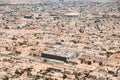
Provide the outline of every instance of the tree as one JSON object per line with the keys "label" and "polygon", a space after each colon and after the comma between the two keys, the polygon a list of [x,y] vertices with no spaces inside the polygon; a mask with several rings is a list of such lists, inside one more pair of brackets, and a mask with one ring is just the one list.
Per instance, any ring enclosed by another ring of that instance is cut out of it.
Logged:
{"label": "tree", "polygon": [[98,65],[102,66],[103,65],[102,61],[98,63],[100,64]]}
{"label": "tree", "polygon": [[86,62],[89,64],[87,65],[91,65],[92,64],[91,61]]}
{"label": "tree", "polygon": [[84,33],[84,30],[83,29],[79,29],[80,34],[81,33]]}
{"label": "tree", "polygon": [[63,76],[63,80],[67,78],[67,75],[65,73]]}

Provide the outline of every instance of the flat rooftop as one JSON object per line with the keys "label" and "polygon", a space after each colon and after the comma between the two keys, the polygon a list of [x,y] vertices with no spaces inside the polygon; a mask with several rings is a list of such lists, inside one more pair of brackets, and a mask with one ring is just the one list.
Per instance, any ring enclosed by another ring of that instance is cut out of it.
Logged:
{"label": "flat rooftop", "polygon": [[120,53],[119,53],[115,55],[115,59],[120,59]]}
{"label": "flat rooftop", "polygon": [[73,54],[80,53],[80,51],[75,49],[67,48],[52,48],[54,49],[49,49],[49,50],[42,52],[44,53],[58,56],[67,57],[71,57]]}
{"label": "flat rooftop", "polygon": [[64,16],[77,16],[81,13],[77,12],[69,12],[64,14],[66,15]]}

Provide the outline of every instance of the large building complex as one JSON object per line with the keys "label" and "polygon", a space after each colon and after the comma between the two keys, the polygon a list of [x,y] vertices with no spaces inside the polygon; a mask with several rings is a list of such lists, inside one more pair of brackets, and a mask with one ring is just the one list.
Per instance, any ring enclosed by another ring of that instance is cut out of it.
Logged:
{"label": "large building complex", "polygon": [[78,57],[80,53],[80,51],[76,50],[72,49],[74,50],[70,49],[65,49],[61,48],[55,49],[55,48],[52,50],[44,51],[41,56],[42,57],[50,59],[54,59],[66,62],[72,59],[74,59]]}

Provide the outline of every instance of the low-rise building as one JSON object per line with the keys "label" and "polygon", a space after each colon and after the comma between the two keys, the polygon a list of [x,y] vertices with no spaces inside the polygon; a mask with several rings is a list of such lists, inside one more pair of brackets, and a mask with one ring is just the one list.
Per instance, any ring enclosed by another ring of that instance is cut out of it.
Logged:
{"label": "low-rise building", "polygon": [[67,62],[65,61],[67,61],[78,57],[80,53],[80,51],[72,49],[66,49],[68,48],[64,49],[60,48],[62,49],[53,49],[46,51],[43,52],[41,56],[41,57],[45,58],[59,60]]}

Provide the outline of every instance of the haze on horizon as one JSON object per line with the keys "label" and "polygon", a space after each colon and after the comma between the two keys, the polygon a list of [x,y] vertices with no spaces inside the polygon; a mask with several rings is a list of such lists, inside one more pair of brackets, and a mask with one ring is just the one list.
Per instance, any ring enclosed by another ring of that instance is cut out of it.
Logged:
{"label": "haze on horizon", "polygon": [[[118,1],[118,0],[90,0],[90,1],[94,1],[94,2],[114,2],[114,1]],[[88,0],[89,1],[89,0]]]}
{"label": "haze on horizon", "polygon": [[[28,3],[39,3],[47,1],[61,1],[59,0],[0,0],[0,4],[15,4]],[[113,1],[114,2],[119,0],[80,0],[82,1],[86,1],[99,2],[109,2]],[[81,1],[79,0],[63,0],[66,1]]]}

